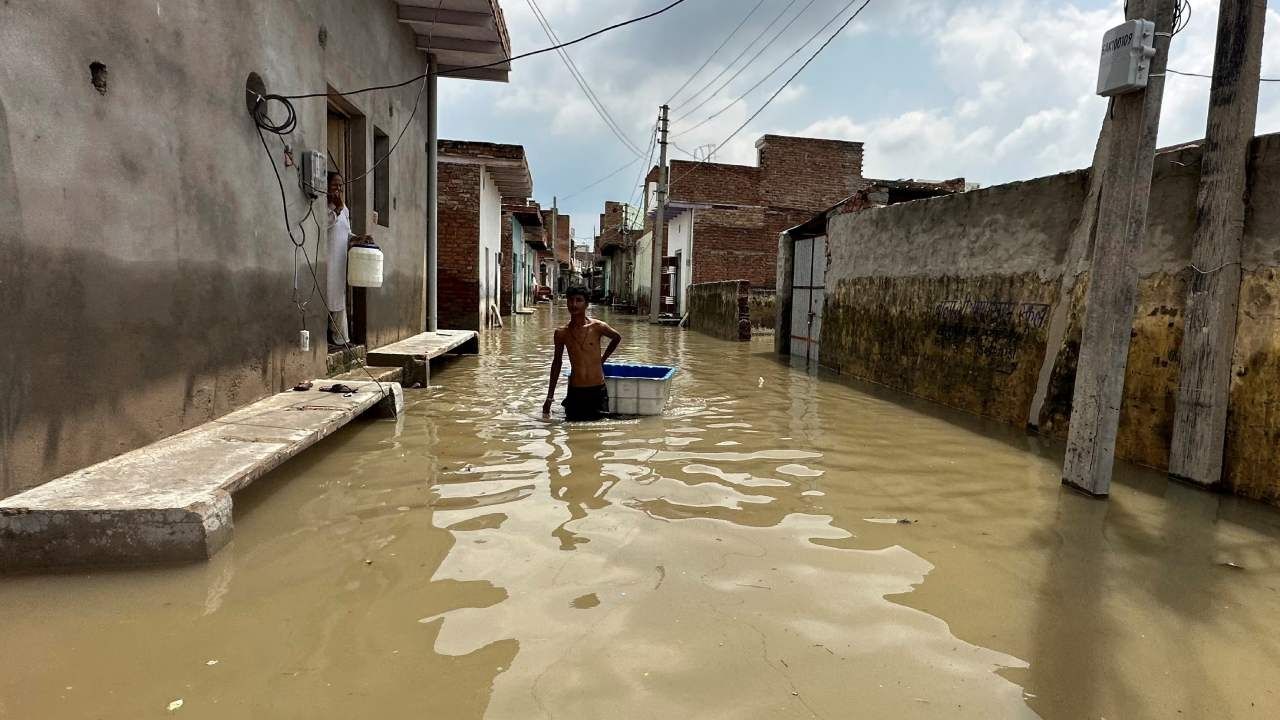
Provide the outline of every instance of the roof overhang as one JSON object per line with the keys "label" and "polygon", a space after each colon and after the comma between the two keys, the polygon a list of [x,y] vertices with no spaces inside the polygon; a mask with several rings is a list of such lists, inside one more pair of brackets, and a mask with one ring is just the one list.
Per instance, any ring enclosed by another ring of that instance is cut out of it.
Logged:
{"label": "roof overhang", "polygon": [[[418,49],[435,57],[441,77],[507,82],[510,69],[510,42],[501,10],[496,0],[398,0],[398,20],[413,27]],[[467,70],[460,69],[479,65],[493,66]]]}
{"label": "roof overhang", "polygon": [[[698,209],[704,209],[712,207],[710,204],[667,200],[668,201],[664,215],[666,221],[669,222],[687,211]],[[656,207],[651,207],[648,212],[648,216],[655,217],[655,219],[657,214]]]}
{"label": "roof overhang", "polygon": [[439,162],[460,164],[481,165],[490,173],[502,197],[524,201],[533,195],[532,177],[526,159],[494,158],[483,158],[464,155],[453,155],[442,152],[438,157]]}

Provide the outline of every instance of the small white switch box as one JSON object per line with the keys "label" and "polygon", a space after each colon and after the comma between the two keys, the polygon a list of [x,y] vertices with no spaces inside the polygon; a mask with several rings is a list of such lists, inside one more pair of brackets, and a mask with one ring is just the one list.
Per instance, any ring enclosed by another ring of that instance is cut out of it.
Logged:
{"label": "small white switch box", "polygon": [[302,189],[307,196],[313,199],[323,196],[327,191],[327,176],[325,158],[325,153],[313,150],[306,150],[302,154],[299,170]]}
{"label": "small white switch box", "polygon": [[1106,32],[1103,39],[1096,94],[1106,97],[1123,94],[1142,89],[1147,86],[1151,62],[1156,53],[1154,45],[1155,33],[1154,22],[1138,19],[1129,21]]}

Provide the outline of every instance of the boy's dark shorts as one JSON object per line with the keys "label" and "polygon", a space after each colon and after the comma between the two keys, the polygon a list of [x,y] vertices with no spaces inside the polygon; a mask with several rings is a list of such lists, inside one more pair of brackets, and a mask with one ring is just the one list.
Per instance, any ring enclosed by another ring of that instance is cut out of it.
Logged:
{"label": "boy's dark shorts", "polygon": [[564,399],[561,404],[565,409],[567,421],[589,421],[598,420],[609,414],[609,397],[606,385],[588,387],[579,387],[569,386]]}

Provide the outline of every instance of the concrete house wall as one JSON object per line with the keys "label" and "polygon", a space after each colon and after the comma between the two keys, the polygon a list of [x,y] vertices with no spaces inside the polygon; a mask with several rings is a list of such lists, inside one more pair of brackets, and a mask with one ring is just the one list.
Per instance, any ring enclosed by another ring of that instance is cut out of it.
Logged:
{"label": "concrete house wall", "polygon": [[637,310],[640,314],[647,314],[651,303],[651,267],[653,247],[653,234],[651,231],[643,234],[637,241],[636,245],[634,270],[632,274],[632,294],[635,299]]}
{"label": "concrete house wall", "polygon": [[[819,362],[827,367],[961,409],[1061,437],[1067,430],[1088,275],[1065,265],[1068,249],[1090,230],[1077,227],[1089,177],[1088,170],[836,216],[828,221],[828,266]],[[1176,400],[1185,298],[1197,270],[1190,267],[1190,247],[1194,226],[1201,149],[1190,145],[1162,152],[1156,157],[1147,238],[1138,261],[1140,280],[1117,444],[1118,457],[1160,469],[1166,468]],[[1280,503],[1280,424],[1272,411],[1280,397],[1280,203],[1280,135],[1257,137],[1252,148],[1242,285],[1226,447],[1226,484],[1237,494]]]}
{"label": "concrete house wall", "polygon": [[695,210],[688,210],[669,221],[666,256],[674,257],[679,253],[681,259],[679,273],[679,286],[676,290],[677,298],[677,305],[681,313],[688,308],[688,288],[691,283],[694,259],[693,244],[693,237]]}
{"label": "concrete house wall", "polygon": [[[295,255],[284,225],[276,180],[244,101],[248,73],[261,73],[270,92],[303,93],[397,81],[423,71],[411,28],[397,22],[395,4],[349,0],[206,3],[126,3],[95,0],[0,3],[0,306],[5,308],[0,363],[0,494],[6,496],[223,415],[256,399],[325,373],[325,312],[315,297],[302,317],[290,300]],[[372,181],[351,185],[349,196],[365,196],[366,215],[354,218],[356,230],[372,233],[385,252],[385,286],[368,292],[368,342],[379,345],[421,331],[425,221],[425,152],[425,117],[417,118],[390,163],[390,228],[372,223]],[[373,125],[394,136],[409,116],[413,93],[353,95],[349,102],[366,118],[363,154],[371,158]],[[326,148],[326,103],[323,98],[296,101],[299,127],[288,141],[295,151]],[[294,169],[285,167],[279,138],[267,135],[267,146],[281,168],[291,219],[297,224],[307,212]],[[307,221],[308,253],[324,257],[313,222]],[[107,66],[102,92],[91,83],[90,63]],[[310,352],[298,351],[298,332],[304,321],[313,338]],[[315,204],[323,225],[323,198]]]}
{"label": "concrete house wall", "polygon": [[481,176],[479,223],[480,261],[476,267],[480,277],[479,300],[479,316],[483,326],[490,305],[498,306],[500,302],[500,264],[502,253],[501,225],[502,217],[501,205],[502,197],[492,175],[486,170]]}

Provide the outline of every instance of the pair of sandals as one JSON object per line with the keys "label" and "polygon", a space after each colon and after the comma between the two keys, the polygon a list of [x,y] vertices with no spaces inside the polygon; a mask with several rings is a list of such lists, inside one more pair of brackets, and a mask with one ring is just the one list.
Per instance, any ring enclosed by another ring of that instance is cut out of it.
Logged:
{"label": "pair of sandals", "polygon": [[[354,394],[359,392],[359,389],[340,383],[336,383],[332,386],[319,388],[319,392],[325,392],[341,394],[345,397],[349,397]],[[311,382],[303,382],[293,387],[293,391],[307,391],[312,389],[313,385]]]}

